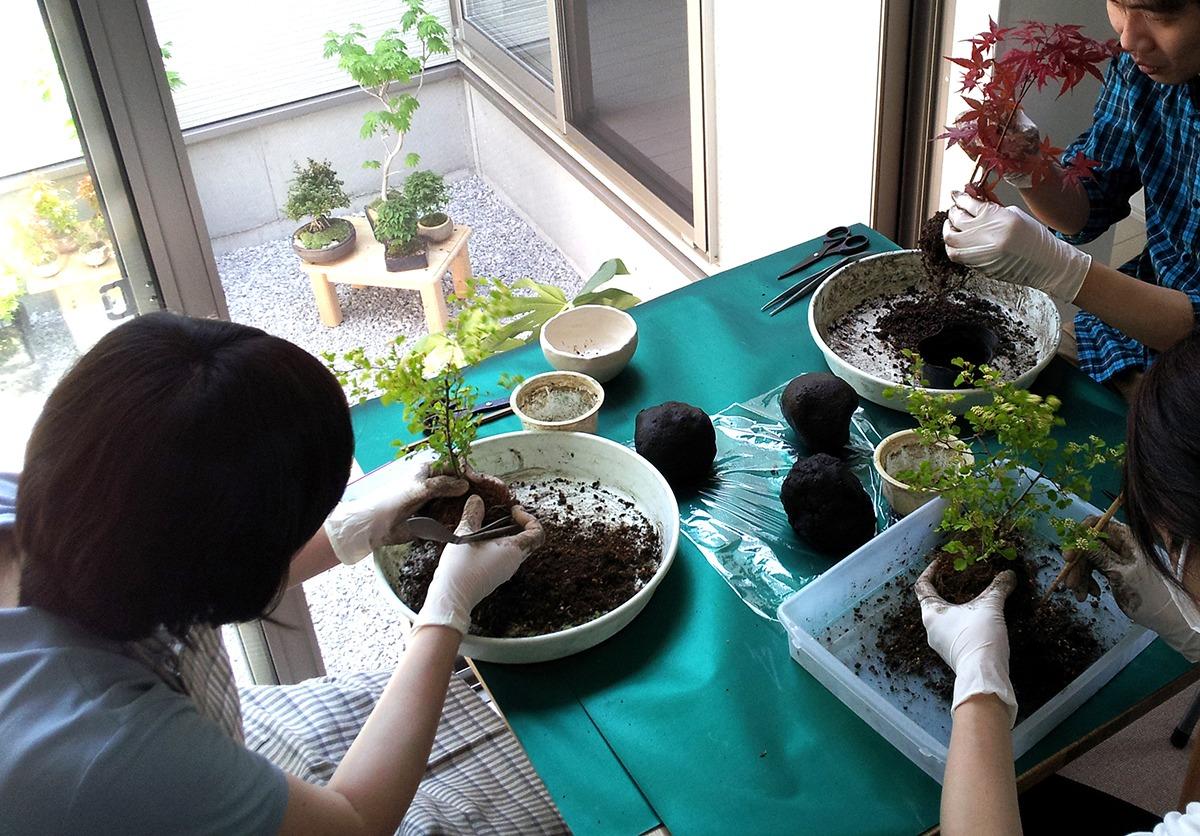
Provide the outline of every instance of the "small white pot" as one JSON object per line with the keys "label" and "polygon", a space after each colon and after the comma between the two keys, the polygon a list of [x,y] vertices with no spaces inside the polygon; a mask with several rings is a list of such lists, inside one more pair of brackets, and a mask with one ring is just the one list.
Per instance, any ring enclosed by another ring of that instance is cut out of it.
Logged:
{"label": "small white pot", "polygon": [[604,399],[604,390],[597,381],[586,375],[567,370],[536,375],[522,382],[513,392],[510,398],[510,405],[526,430],[537,431],[567,431],[595,433],[598,425],[598,413]]}
{"label": "small white pot", "polygon": [[423,237],[432,242],[441,242],[446,240],[453,234],[454,226],[452,219],[446,214],[446,220],[437,225],[429,226],[424,223],[424,219],[418,221],[418,234]]}
{"label": "small white pot", "polygon": [[602,383],[612,379],[624,369],[636,350],[638,342],[638,328],[632,317],[624,311],[605,305],[583,305],[560,312],[546,322],[541,331],[540,344],[548,363],[556,369],[583,373]]}
{"label": "small white pot", "polygon": [[957,462],[973,464],[974,458],[966,444],[960,441],[953,445],[954,449],[926,446],[914,430],[904,430],[892,434],[882,440],[876,448],[873,457],[874,467],[881,477],[884,496],[898,516],[904,517],[938,496],[936,491],[915,488],[895,478],[892,474],[918,469],[922,461],[930,460],[935,468],[943,468]]}

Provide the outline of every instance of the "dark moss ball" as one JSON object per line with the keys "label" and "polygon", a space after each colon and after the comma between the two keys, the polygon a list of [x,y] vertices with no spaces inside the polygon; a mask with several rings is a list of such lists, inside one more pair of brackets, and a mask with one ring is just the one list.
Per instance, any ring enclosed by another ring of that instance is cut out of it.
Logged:
{"label": "dark moss ball", "polygon": [[815,372],[797,376],[786,386],[781,399],[781,410],[787,422],[796,432],[810,453],[838,453],[848,444],[851,418],[859,403],[858,396],[850,385],[831,374]]}
{"label": "dark moss ball", "polygon": [[642,410],[636,415],[635,430],[635,445],[637,452],[651,462],[672,485],[682,485],[702,479],[710,473],[716,454],[716,440],[715,431],[707,414],[698,408],[682,402],[669,401],[660,405]]}
{"label": "dark moss ball", "polygon": [[875,534],[875,513],[870,499],[859,480],[845,463],[835,457],[822,453],[797,461],[783,483],[780,498],[790,525],[799,537],[818,551],[843,558],[870,539]]}

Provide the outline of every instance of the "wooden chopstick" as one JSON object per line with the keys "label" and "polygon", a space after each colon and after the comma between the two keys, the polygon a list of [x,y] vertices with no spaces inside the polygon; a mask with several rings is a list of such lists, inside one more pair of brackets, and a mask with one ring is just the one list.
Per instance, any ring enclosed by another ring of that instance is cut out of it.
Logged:
{"label": "wooden chopstick", "polygon": [[[1070,571],[1078,562],[1082,558],[1083,552],[1078,550],[1057,575],[1041,599],[1043,605],[1062,582]],[[1103,532],[1123,502],[1123,493],[1117,495],[1109,507],[1091,529],[1092,533],[1097,534]]]}

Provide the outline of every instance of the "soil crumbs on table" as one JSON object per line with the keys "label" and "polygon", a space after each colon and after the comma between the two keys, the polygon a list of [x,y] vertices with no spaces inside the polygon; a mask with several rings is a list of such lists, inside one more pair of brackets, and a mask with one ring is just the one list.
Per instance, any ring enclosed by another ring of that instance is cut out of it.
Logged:
{"label": "soil crumbs on table", "polygon": [[909,285],[901,294],[867,299],[834,321],[829,328],[830,347],[841,357],[859,368],[902,383],[911,372],[911,365],[901,353],[905,350],[916,351],[919,341],[937,333],[948,323],[961,323],[990,329],[998,336],[998,344],[991,364],[1005,379],[1013,379],[1034,366],[1038,360],[1034,338],[1020,322],[1005,308],[964,289],[956,290],[944,296]]}
{"label": "soil crumbs on table", "polygon": [[[541,522],[547,536],[544,545],[527,558],[514,575],[474,609],[469,633],[482,636],[512,638],[547,634],[591,621],[625,603],[653,577],[661,562],[661,538],[655,527],[631,501],[594,482],[557,477],[538,481],[512,481],[509,487],[515,499]],[[416,612],[422,606],[440,554],[439,545],[418,540],[392,582],[397,595]]]}
{"label": "soil crumbs on table", "polygon": [[[1000,560],[977,562],[961,572],[954,569],[949,554],[936,569],[933,583],[945,600],[955,605],[971,601],[987,586],[998,571],[1012,568],[1017,574],[1017,585],[1006,601],[1005,616],[1010,642],[1010,672],[1019,707],[1018,720],[1030,715],[1066,687],[1106,651],[1095,632],[1096,620],[1081,614],[1067,592],[1060,590],[1042,606],[1042,594],[1033,581],[1038,565],[1051,562],[1052,556],[1045,554],[1023,555],[1014,561]],[[895,674],[921,677],[935,695],[951,702],[954,674],[929,644],[916,597],[912,592],[901,597],[900,606],[885,614],[877,643],[887,669]]]}

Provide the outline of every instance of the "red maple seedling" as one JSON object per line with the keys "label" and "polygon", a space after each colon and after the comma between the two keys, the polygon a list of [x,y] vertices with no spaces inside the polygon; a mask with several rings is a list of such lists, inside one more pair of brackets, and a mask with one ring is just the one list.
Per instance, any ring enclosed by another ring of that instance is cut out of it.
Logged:
{"label": "red maple seedling", "polygon": [[[1011,129],[1024,97],[1035,86],[1039,91],[1053,82],[1060,84],[1059,97],[1073,88],[1088,74],[1102,80],[1100,65],[1120,51],[1116,41],[1099,42],[1083,35],[1079,25],[1022,21],[1018,26],[1002,28],[989,18],[989,29],[968,40],[971,47],[970,57],[947,59],[963,69],[961,92],[969,108],[936,139],[946,139],[948,148],[958,144],[977,161],[966,190],[977,198],[995,201],[994,186],[1007,173],[1029,174],[1035,186],[1049,176],[1063,151],[1048,139]],[[1076,182],[1089,176],[1096,162],[1078,154],[1061,169],[1065,182]]]}

